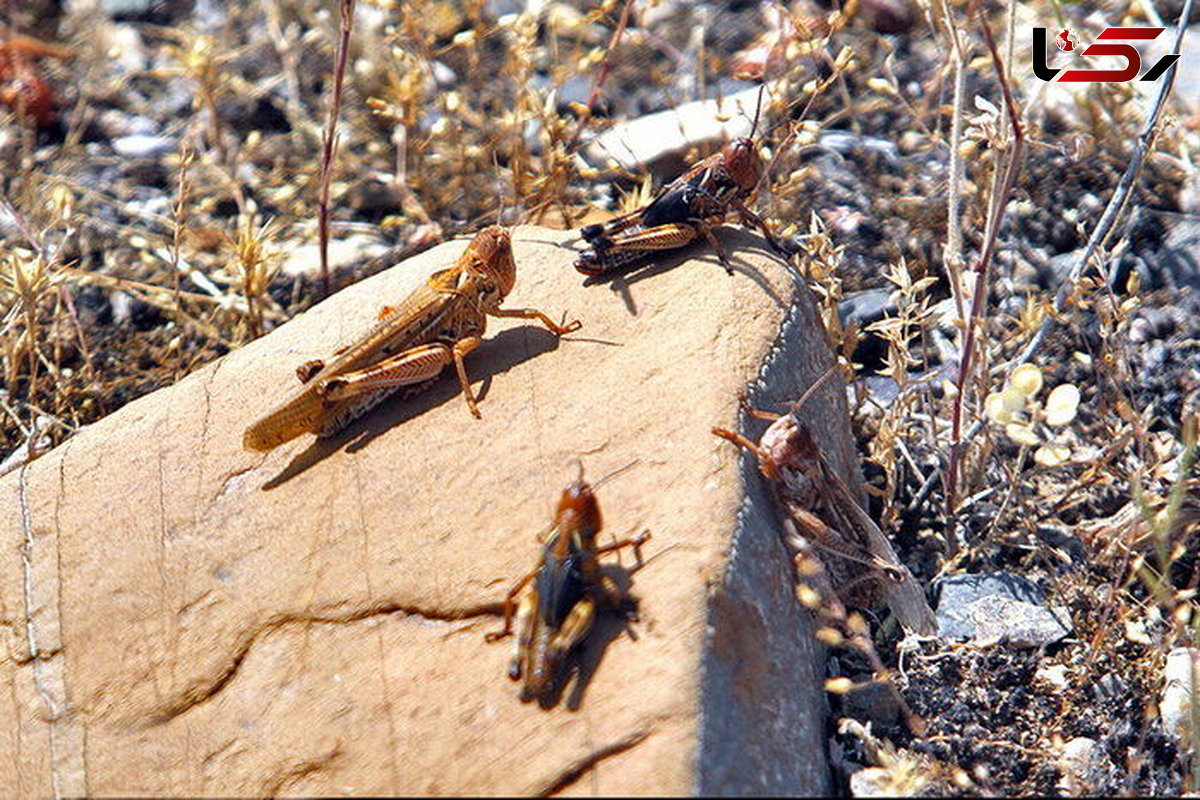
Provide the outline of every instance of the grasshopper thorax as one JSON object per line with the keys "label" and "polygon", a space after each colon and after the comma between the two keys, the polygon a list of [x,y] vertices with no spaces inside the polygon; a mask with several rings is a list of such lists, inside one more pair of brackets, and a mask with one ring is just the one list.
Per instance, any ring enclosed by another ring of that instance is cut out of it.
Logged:
{"label": "grasshopper thorax", "polygon": [[750,137],[737,137],[731,141],[722,149],[722,156],[729,175],[739,188],[748,192],[756,187],[762,175],[762,161],[756,145]]}
{"label": "grasshopper thorax", "polygon": [[516,271],[511,245],[511,237],[507,230],[498,225],[491,225],[479,231],[469,245],[467,252],[467,267],[469,271],[489,280],[498,288],[501,299],[510,293],[515,283]]}
{"label": "grasshopper thorax", "polygon": [[591,548],[602,526],[602,518],[598,503],[590,485],[582,479],[574,481],[565,488],[560,498],[556,512],[556,526],[559,531],[571,531],[575,533],[581,546]]}

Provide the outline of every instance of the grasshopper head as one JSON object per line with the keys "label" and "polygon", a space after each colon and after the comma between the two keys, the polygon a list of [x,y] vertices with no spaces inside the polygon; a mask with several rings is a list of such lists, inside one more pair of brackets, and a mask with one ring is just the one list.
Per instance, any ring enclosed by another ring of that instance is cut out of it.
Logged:
{"label": "grasshopper head", "polygon": [[556,512],[557,527],[561,531],[573,531],[577,533],[581,545],[590,548],[593,544],[602,526],[602,518],[598,503],[591,486],[580,477],[567,486],[562,493]]}
{"label": "grasshopper head", "polygon": [[819,456],[819,450],[807,426],[798,422],[792,414],[786,414],[771,424],[760,439],[759,448],[766,457],[759,467],[770,479],[778,479],[780,467],[801,468]]}
{"label": "grasshopper head", "polygon": [[748,137],[737,137],[728,143],[723,149],[722,153],[729,175],[739,187],[747,192],[752,191],[757,185],[762,175],[762,161],[754,141]]}
{"label": "grasshopper head", "polygon": [[471,271],[491,280],[498,287],[501,297],[507,296],[511,291],[515,283],[515,264],[512,251],[510,233],[499,225],[491,225],[479,231],[468,247],[471,263],[470,267]]}

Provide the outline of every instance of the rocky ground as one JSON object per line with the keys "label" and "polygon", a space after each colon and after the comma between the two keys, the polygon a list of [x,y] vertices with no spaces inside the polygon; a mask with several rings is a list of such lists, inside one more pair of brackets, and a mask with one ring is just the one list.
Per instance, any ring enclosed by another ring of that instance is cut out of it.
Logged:
{"label": "rocky ground", "polygon": [[[1107,25],[1173,25],[1179,2],[1017,3],[1010,47],[1004,8],[988,17],[1023,126],[1020,162],[1008,197],[999,180],[1015,150],[1000,80],[973,6],[881,0],[846,5],[845,15],[826,4],[635,2],[622,26],[623,2],[358,2],[331,185],[333,285],[345,286],[432,245],[496,220],[565,227],[630,207],[721,142],[701,138],[628,164],[595,143],[661,110],[713,116],[695,101],[754,90],[760,77],[771,87],[757,132],[773,161],[755,208],[801,250],[792,262],[821,297],[829,338],[853,373],[854,420],[873,493],[871,509],[958,637],[902,642],[894,624],[872,618],[874,643],[909,714],[858,651],[831,649],[830,683],[830,755],[844,790],[922,793],[1176,793],[1195,788],[1184,702],[1166,692],[1169,655],[1194,646],[1198,516],[1195,447],[1200,361],[1200,192],[1194,156],[1200,124],[1194,38],[1183,42],[1184,68],[1114,227],[1079,275],[1073,272],[1130,162],[1159,83],[1046,85],[1031,75],[1030,27],[1069,28],[1085,44]],[[320,295],[315,214],[337,36],[337,4],[291,0],[235,5],[194,0],[44,0],[0,7],[11,44],[0,55],[0,192],[1,473],[44,452],[83,426],[251,341],[309,307]],[[957,386],[964,326],[955,298],[969,300],[973,266],[987,248],[990,208],[1001,214],[970,379]],[[947,493],[952,419],[960,405],[970,437]],[[1044,323],[1047,330],[1026,368],[1015,363]],[[16,44],[15,33],[62,45],[63,51]],[[956,100],[955,35],[962,49],[962,91]],[[1166,53],[1171,27],[1144,52]],[[749,129],[748,113],[723,122]],[[947,198],[962,200],[952,221]]]}

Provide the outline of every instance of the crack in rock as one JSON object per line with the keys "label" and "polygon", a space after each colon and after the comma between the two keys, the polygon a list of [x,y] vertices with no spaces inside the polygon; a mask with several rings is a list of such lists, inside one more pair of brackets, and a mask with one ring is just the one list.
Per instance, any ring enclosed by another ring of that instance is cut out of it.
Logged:
{"label": "crack in rock", "polygon": [[570,787],[591,771],[602,761],[630,750],[645,741],[652,734],[653,730],[639,730],[615,742],[595,750],[574,762],[535,792],[535,796],[546,797],[557,795]]}
{"label": "crack in rock", "polygon": [[259,640],[277,631],[293,625],[341,625],[352,624],[371,618],[397,614],[416,617],[431,621],[451,622],[486,616],[495,616],[503,612],[499,602],[448,610],[428,609],[396,603],[390,603],[351,610],[340,614],[294,614],[282,615],[267,621],[240,637],[230,659],[214,677],[198,679],[174,697],[156,705],[150,712],[145,728],[153,728],[167,723],[196,707],[205,703],[223,691],[237,675],[242,665]]}
{"label": "crack in rock", "polygon": [[[28,497],[28,463],[21,467],[18,476],[18,499],[22,534],[21,551],[24,584],[25,620],[26,640],[35,688],[45,705],[48,725],[51,783],[54,797],[86,795],[86,779],[83,757],[83,732],[67,701],[65,659],[55,657],[62,652],[59,596],[61,589],[57,555],[53,554],[54,571],[49,575],[50,584],[46,587],[38,583],[35,566],[36,539]],[[43,650],[38,642],[45,623],[37,620],[47,614],[52,629],[47,635],[53,638],[53,629],[57,629],[59,642],[56,646]],[[42,592],[49,595],[44,604],[37,599]]]}
{"label": "crack in rock", "polygon": [[344,752],[340,741],[333,745],[329,751],[297,762],[285,768],[282,773],[273,777],[266,782],[260,796],[268,798],[276,797],[283,793],[284,789],[314,774],[327,770]]}

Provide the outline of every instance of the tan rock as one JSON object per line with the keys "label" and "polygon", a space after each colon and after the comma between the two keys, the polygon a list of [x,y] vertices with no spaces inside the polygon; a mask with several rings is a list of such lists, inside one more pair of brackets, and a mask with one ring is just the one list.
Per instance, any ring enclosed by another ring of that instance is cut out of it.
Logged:
{"label": "tan rock", "polygon": [[[242,429],[289,392],[297,363],[326,354],[465,247],[465,240],[446,244],[336,295],[292,322],[171,387],[130,404],[41,458],[0,479],[0,626],[5,642],[0,710],[0,784],[16,795],[82,794],[199,795],[417,793],[564,793],[816,792],[825,788],[820,664],[791,585],[766,495],[749,460],[708,431],[737,423],[737,393],[756,380],[785,319],[793,282],[755,237],[732,229],[719,234],[744,272],[729,278],[706,250],[677,256],[615,285],[586,286],[570,267],[569,234],[525,227],[515,234],[519,284],[507,303],[582,318],[585,328],[562,342],[522,321],[493,320],[484,345],[467,359],[484,419],[470,417],[451,374],[416,399],[389,401],[330,441],[301,438],[264,455],[241,450]],[[663,553],[630,578],[642,615],[631,638],[616,619],[604,619],[583,649],[586,682],[571,681],[552,710],[521,702],[505,674],[510,644],[484,644],[505,589],[537,558],[535,535],[544,528],[577,456],[592,479],[638,458],[639,464],[598,491],[609,535],[652,530],[646,554]],[[806,291],[752,400],[761,405],[797,396],[831,362]],[[830,380],[803,413],[856,487],[843,394]]]}

